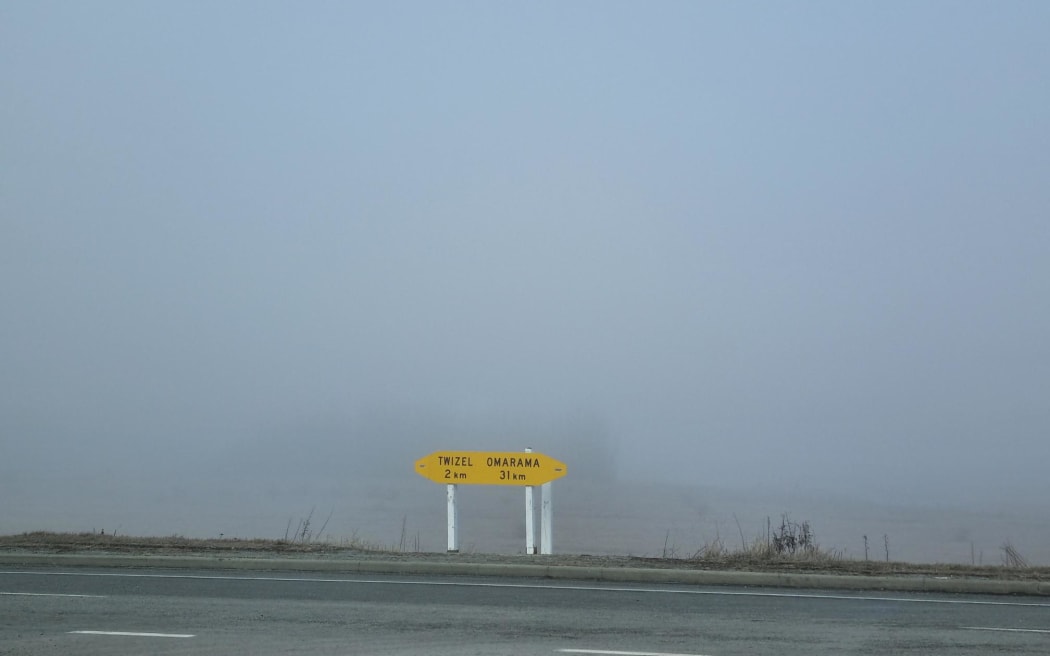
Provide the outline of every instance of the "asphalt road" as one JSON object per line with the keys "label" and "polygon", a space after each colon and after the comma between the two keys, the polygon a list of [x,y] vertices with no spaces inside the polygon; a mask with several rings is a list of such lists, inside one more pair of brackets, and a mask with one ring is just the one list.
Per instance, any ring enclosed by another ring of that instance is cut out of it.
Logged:
{"label": "asphalt road", "polygon": [[1050,654],[1050,602],[1031,598],[892,593],[882,594],[658,585],[615,585],[527,579],[414,577],[170,570],[63,570],[51,568],[6,568],[0,572],[0,654],[373,654],[482,655],[639,654],[768,655],[819,654]]}

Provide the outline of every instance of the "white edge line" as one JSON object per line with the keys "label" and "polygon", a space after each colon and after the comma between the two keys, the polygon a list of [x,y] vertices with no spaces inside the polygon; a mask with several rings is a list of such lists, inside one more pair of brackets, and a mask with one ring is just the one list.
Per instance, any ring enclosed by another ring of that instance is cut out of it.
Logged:
{"label": "white edge line", "polygon": [[960,628],[967,630],[991,631],[1002,632],[1036,633],[1039,634],[1050,634],[1050,630],[1034,629],[1005,628],[995,627],[977,627],[968,626]]}
{"label": "white edge line", "polygon": [[91,598],[105,598],[105,595],[72,594],[54,593],[38,593],[16,592],[0,592],[0,596],[28,596],[51,597]]}
{"label": "white edge line", "polygon": [[[1027,607],[1050,608],[1050,603],[976,600],[968,599],[942,599],[855,595],[711,590],[583,585],[503,584],[499,583],[406,580],[312,578],[300,577],[260,577],[207,575],[80,572],[0,571],[0,575],[22,575],[169,579],[233,581],[292,582],[346,584],[422,585],[428,586],[585,591],[592,591],[711,596],[727,596],[773,598],[920,603],[958,605]],[[932,594],[916,591],[915,594]]]}
{"label": "white edge line", "polygon": [[594,654],[604,656],[704,656],[701,654],[672,654],[665,652],[611,652],[607,650],[593,649],[561,649],[557,650],[563,654]]}
{"label": "white edge line", "polygon": [[90,630],[69,631],[70,634],[117,636],[146,637],[181,638],[194,638],[195,634],[178,634],[138,632],[104,631]]}

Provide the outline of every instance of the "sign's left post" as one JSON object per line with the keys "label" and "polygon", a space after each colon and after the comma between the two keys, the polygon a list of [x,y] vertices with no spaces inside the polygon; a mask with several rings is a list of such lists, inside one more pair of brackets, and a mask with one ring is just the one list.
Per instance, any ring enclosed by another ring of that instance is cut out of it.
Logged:
{"label": "sign's left post", "polygon": [[459,549],[458,530],[458,508],[456,502],[457,484],[447,484],[447,511],[448,533],[448,553],[458,553]]}

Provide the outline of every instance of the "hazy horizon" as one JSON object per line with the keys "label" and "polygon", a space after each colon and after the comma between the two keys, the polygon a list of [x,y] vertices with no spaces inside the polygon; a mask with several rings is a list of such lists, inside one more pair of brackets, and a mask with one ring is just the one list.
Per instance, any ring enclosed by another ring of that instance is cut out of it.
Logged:
{"label": "hazy horizon", "polygon": [[[1024,510],[1044,527],[1050,498],[1050,90],[1050,4],[930,2],[569,3],[0,3],[0,498],[48,498],[33,511],[48,527],[72,509],[140,498],[143,514],[160,507],[141,490],[219,489],[224,481],[337,481],[343,475],[413,479],[412,461],[436,449],[512,450],[530,446],[565,461],[576,480],[693,486],[744,493],[809,495],[910,508]],[[23,530],[24,522],[0,514],[0,531]]]}

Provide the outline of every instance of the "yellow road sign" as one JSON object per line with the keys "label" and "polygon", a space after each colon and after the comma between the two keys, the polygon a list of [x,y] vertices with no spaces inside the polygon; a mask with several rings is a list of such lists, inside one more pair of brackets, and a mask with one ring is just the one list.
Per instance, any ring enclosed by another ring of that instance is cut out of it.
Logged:
{"label": "yellow road sign", "polygon": [[536,486],[552,481],[567,474],[567,465],[540,453],[526,452],[438,451],[430,454],[415,462],[415,469],[418,474],[435,482],[453,484]]}

